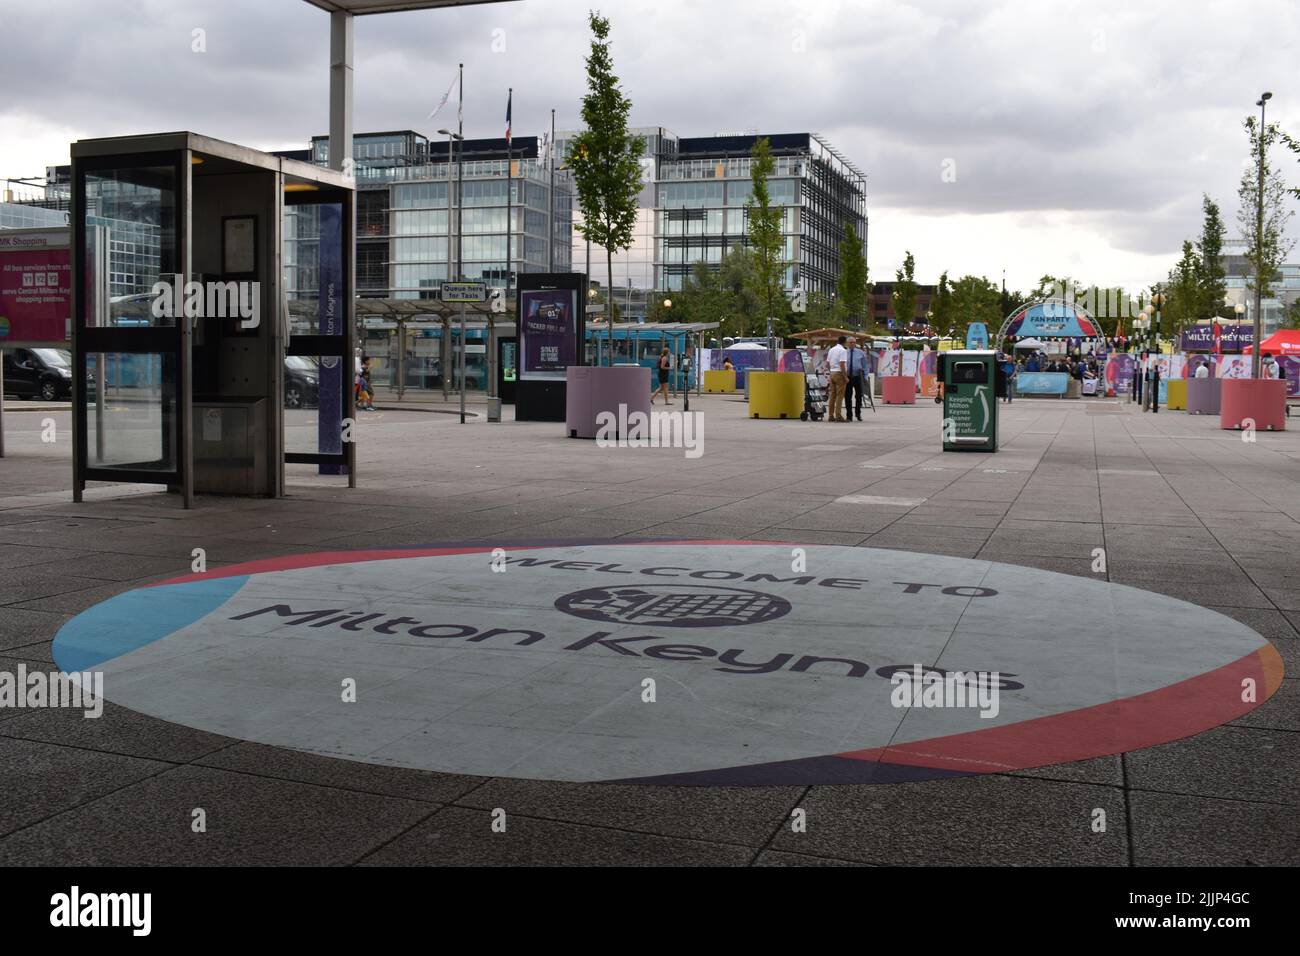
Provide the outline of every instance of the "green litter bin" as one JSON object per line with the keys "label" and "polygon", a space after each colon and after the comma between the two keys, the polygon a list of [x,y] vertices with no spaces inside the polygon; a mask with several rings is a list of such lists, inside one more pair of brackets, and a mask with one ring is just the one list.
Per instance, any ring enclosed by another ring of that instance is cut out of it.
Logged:
{"label": "green litter bin", "polygon": [[993,452],[997,450],[997,353],[992,350],[954,350],[941,353],[938,358],[938,370],[943,389],[942,447],[944,451],[972,451]]}

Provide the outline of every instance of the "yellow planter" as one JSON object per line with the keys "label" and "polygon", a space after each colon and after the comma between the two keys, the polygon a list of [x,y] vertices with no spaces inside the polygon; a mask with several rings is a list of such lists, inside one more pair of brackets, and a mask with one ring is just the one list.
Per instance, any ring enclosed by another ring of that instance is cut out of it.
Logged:
{"label": "yellow planter", "polygon": [[1187,380],[1174,378],[1167,381],[1167,408],[1171,410],[1180,409],[1187,410]]}
{"label": "yellow planter", "polygon": [[703,374],[703,387],[705,392],[714,393],[728,393],[736,391],[736,381],[734,368],[724,370],[706,370]]}
{"label": "yellow planter", "polygon": [[798,418],[804,409],[804,374],[799,372],[752,371],[748,371],[749,399],[748,411],[751,418],[773,419]]}

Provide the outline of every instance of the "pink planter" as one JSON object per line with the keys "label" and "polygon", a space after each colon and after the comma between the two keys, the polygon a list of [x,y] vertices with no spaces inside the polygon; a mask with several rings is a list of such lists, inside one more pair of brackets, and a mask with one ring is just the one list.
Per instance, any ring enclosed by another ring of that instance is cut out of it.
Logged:
{"label": "pink planter", "polygon": [[[616,421],[626,421],[626,415],[637,410],[649,414],[651,393],[650,368],[634,366],[598,367],[594,366],[569,366],[566,372],[566,432],[569,437],[595,438],[599,427],[597,419],[601,412],[610,412]],[[625,406],[624,418],[620,419],[620,406]]]}
{"label": "pink planter", "polygon": [[1222,429],[1234,429],[1244,427],[1247,420],[1251,421],[1256,430],[1285,430],[1286,382],[1281,380],[1259,379],[1223,379],[1221,385],[1221,400],[1220,423]]}
{"label": "pink planter", "polygon": [[884,404],[916,404],[916,382],[913,376],[885,376],[881,378],[882,386],[882,396]]}

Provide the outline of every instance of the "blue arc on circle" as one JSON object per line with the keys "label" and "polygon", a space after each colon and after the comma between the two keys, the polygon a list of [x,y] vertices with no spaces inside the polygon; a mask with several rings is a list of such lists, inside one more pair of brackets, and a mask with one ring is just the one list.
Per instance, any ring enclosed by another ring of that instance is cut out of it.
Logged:
{"label": "blue arc on circle", "polygon": [[124,592],[77,615],[60,629],[52,643],[52,656],[61,670],[68,673],[88,670],[167,636],[201,619],[226,602],[249,580],[250,574],[169,585],[165,585],[168,600],[158,601],[157,588],[145,588]]}

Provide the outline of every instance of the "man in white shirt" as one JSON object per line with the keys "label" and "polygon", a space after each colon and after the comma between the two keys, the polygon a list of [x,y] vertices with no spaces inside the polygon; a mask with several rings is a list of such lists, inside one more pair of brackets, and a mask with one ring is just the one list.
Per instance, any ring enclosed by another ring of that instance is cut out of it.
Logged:
{"label": "man in white shirt", "polygon": [[1261,368],[1261,378],[1275,380],[1279,378],[1279,367],[1270,353],[1264,353]]}
{"label": "man in white shirt", "polygon": [[1206,379],[1210,377],[1210,368],[1208,362],[1203,362],[1197,366],[1194,375],[1195,378],[1200,379]]}
{"label": "man in white shirt", "polygon": [[840,336],[836,345],[829,350],[827,357],[830,373],[828,404],[828,421],[844,422],[842,406],[844,401],[847,379],[848,351],[845,346],[847,336]]}

